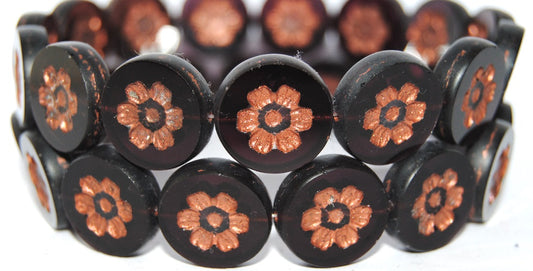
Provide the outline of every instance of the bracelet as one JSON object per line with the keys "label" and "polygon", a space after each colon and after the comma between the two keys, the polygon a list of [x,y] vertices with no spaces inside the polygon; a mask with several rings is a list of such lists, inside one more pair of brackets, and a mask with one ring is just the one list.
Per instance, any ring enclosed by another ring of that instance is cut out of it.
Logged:
{"label": "bracelet", "polygon": [[[62,2],[50,15],[23,14],[17,26],[14,61],[18,108],[12,116],[12,128],[35,190],[40,210],[53,229],[70,229],[95,250],[114,256],[135,256],[160,229],[166,241],[179,255],[196,264],[208,267],[236,267],[253,258],[266,245],[273,223],[288,248],[299,258],[314,266],[329,267],[347,265],[366,255],[386,230],[405,250],[420,252],[437,249],[449,243],[468,221],[485,223],[495,211],[513,149],[512,108],[502,101],[518,54],[524,30],[502,11],[486,9],[473,18],[455,2],[439,0],[424,3],[409,20],[395,0],[347,0],[337,18],[331,19],[321,0],[266,1],[259,18],[248,17],[245,4],[237,0],[186,0],[179,21],[172,18],[158,0],[112,0],[105,11],[89,1]],[[235,161],[218,158],[194,159],[210,141],[213,127],[225,150]],[[253,171],[276,174],[287,173],[272,202],[260,177]],[[332,132],[346,154],[320,155]],[[156,177],[158,170],[175,170],[160,188]],[[369,165],[391,165],[382,181]],[[328,32],[339,36],[338,44],[328,42]]]}

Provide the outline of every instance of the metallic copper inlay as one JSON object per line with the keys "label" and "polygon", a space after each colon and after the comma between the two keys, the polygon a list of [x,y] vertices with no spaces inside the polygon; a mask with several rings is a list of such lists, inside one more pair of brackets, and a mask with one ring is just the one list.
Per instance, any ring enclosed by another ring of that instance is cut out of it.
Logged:
{"label": "metallic copper inlay", "polygon": [[249,228],[249,219],[247,215],[241,213],[237,213],[238,203],[234,198],[225,193],[220,193],[212,199],[207,193],[200,191],[187,196],[187,201],[189,208],[178,212],[177,215],[177,226],[182,229],[188,231],[192,231],[190,238],[190,243],[205,252],[215,246],[222,252],[227,252],[239,248],[239,242],[238,235],[247,232]]}
{"label": "metallic copper inlay", "polygon": [[122,200],[120,196],[120,187],[107,177],[100,182],[92,176],[89,175],[79,179],[79,184],[82,192],[74,195],[75,207],[78,213],[87,216],[86,223],[88,229],[93,232],[96,236],[101,237],[108,233],[113,239],[119,239],[127,236],[127,230],[125,224],[131,222],[133,218],[132,209],[131,205],[126,201]]}
{"label": "metallic copper inlay", "polygon": [[488,104],[493,101],[497,85],[494,81],[495,70],[494,66],[491,64],[485,69],[481,66],[476,72],[472,80],[470,88],[465,94],[461,109],[465,114],[464,125],[467,129],[471,127],[475,124],[478,125],[485,119],[487,111]]}
{"label": "metallic copper inlay", "polygon": [[183,112],[181,108],[172,106],[172,93],[160,82],[154,82],[149,90],[141,81],[137,81],[128,85],[125,90],[128,101],[117,106],[117,120],[120,124],[129,128],[129,141],[139,149],[144,151],[151,143],[158,151],[163,151],[175,145],[173,133],[183,127]]}
{"label": "metallic copper inlay", "polygon": [[489,204],[493,204],[500,192],[503,181],[508,169],[509,163],[510,146],[508,146],[502,153],[499,158],[499,165],[497,170],[494,176],[494,182],[490,190],[489,200]]}
{"label": "metallic copper inlay", "polygon": [[250,107],[239,111],[237,115],[237,120],[236,129],[243,133],[250,133],[249,147],[260,154],[267,154],[275,148],[284,153],[291,152],[299,148],[302,143],[299,133],[308,130],[312,127],[313,117],[312,109],[304,108],[299,106],[301,93],[289,86],[285,85],[280,86],[277,92],[272,92],[267,86],[263,85],[248,93],[247,98]]}
{"label": "metallic copper inlay", "polygon": [[15,75],[16,93],[16,98],[17,104],[20,108],[21,106],[21,96],[23,92],[22,89],[22,84],[21,63],[20,55],[16,49],[14,52],[14,71]]}
{"label": "metallic copper inlay", "polygon": [[189,20],[190,27],[191,27],[197,42],[202,46],[211,47],[226,47],[231,45],[234,41],[237,35],[243,28],[245,24],[245,19],[242,13],[234,6],[234,1],[228,0],[202,0],[191,13]]}
{"label": "metallic copper inlay", "polygon": [[99,16],[80,16],[73,20],[73,23],[71,27],[70,39],[87,43],[93,47],[101,56],[104,56],[104,49],[108,43],[108,31],[104,26],[102,20]]}
{"label": "metallic copper inlay", "polygon": [[43,73],[43,85],[38,89],[39,97],[39,104],[46,108],[46,122],[52,130],[60,129],[64,133],[70,132],[73,128],[73,117],[77,114],[78,106],[77,97],[75,93],[71,91],[71,80],[69,75],[62,67],[58,71],[52,66],[48,66]]}
{"label": "metallic copper inlay", "polygon": [[477,37],[487,39],[488,35],[487,27],[482,23],[478,21],[472,21],[468,26],[468,35],[473,37]]}
{"label": "metallic copper inlay", "polygon": [[48,213],[50,212],[50,208],[49,197],[46,187],[46,185],[40,176],[37,167],[37,165],[34,159],[28,154],[26,154],[26,158],[28,165],[28,169],[30,176],[30,178],[36,190],[39,201],[41,205]]}
{"label": "metallic copper inlay", "polygon": [[407,82],[402,87],[399,92],[395,87],[389,86],[376,95],[376,107],[366,111],[363,126],[364,129],[373,131],[370,141],[374,146],[381,148],[385,147],[391,139],[395,144],[399,145],[411,138],[413,131],[412,125],[420,121],[424,118],[426,107],[426,103],[421,101],[417,101],[419,90],[417,86],[411,83]]}
{"label": "metallic copper inlay", "polygon": [[418,229],[419,233],[425,236],[429,236],[434,233],[436,227],[440,231],[446,230],[454,221],[455,216],[453,210],[459,207],[462,203],[464,188],[456,185],[458,181],[458,174],[452,169],[447,169],[442,176],[434,173],[423,182],[422,191],[419,197],[415,200],[411,214],[413,218],[418,220]]}
{"label": "metallic copper inlay", "polygon": [[430,66],[433,66],[439,60],[441,46],[448,44],[449,40],[447,21],[446,17],[440,12],[432,10],[425,10],[418,13],[414,21],[409,26],[406,34],[409,41],[413,43],[415,47],[422,57],[427,61]]}
{"label": "metallic copper inlay", "polygon": [[170,24],[170,20],[167,14],[162,10],[157,1],[135,1],[129,8],[123,21],[121,30],[129,45],[135,52],[140,52],[142,48],[153,47],[151,46],[156,40],[157,34],[162,27]]}
{"label": "metallic copper inlay", "polygon": [[313,231],[310,242],[315,247],[323,251],[325,251],[335,244],[340,248],[345,249],[355,244],[359,239],[358,230],[368,225],[372,216],[372,207],[360,205],[364,197],[364,193],[353,186],[347,186],[339,193],[337,189],[330,187],[324,189],[316,193],[314,197],[315,206],[305,211],[302,216],[301,223],[301,227],[303,231]]}
{"label": "metallic copper inlay", "polygon": [[344,39],[347,50],[354,55],[368,55],[382,50],[390,37],[390,31],[389,26],[381,11],[380,6],[374,3],[370,4],[354,3],[348,7],[344,15],[340,18],[339,27],[339,31]]}
{"label": "metallic copper inlay", "polygon": [[309,46],[312,41],[316,31],[318,30],[322,22],[320,14],[318,14],[310,1],[306,0],[280,1],[273,1],[271,8],[264,16],[264,26],[270,34],[274,43],[278,46],[284,48],[288,48],[292,47],[299,48],[303,48]]}

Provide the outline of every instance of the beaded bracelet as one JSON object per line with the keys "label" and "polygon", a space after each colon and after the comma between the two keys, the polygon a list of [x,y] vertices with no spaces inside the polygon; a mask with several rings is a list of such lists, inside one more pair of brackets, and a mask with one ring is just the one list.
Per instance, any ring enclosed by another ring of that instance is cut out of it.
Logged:
{"label": "beaded bracelet", "polygon": [[[17,30],[14,63],[19,108],[12,118],[13,131],[27,165],[43,215],[54,229],[70,229],[92,248],[110,255],[129,256],[137,254],[159,229],[172,248],[183,257],[198,265],[212,267],[235,267],[254,257],[267,242],[273,221],[283,241],[296,256],[312,265],[327,267],[350,264],[368,252],[385,230],[408,251],[430,251],[448,244],[468,221],[486,222],[494,211],[512,151],[513,138],[511,106],[502,103],[523,36],[523,29],[502,11],[484,10],[472,19],[458,3],[439,0],[425,3],[409,21],[396,1],[348,0],[337,18],[331,20],[321,0],[266,1],[259,19],[248,18],[242,1],[186,0],[180,20],[173,21],[158,0],[112,1],[104,12],[88,1],[71,1],[60,4],[51,15],[28,14],[21,17]],[[236,161],[210,158],[189,162],[207,145],[214,126],[224,148]],[[251,170],[268,173],[288,173],[272,202],[261,179]],[[348,155],[320,155],[332,132]],[[176,169],[160,190],[153,171]],[[382,181],[367,164],[378,165],[393,164]],[[331,30],[339,35],[338,47],[327,44],[324,34]],[[244,40],[260,32],[260,43],[247,46]],[[149,51],[165,47],[183,56]],[[309,52],[297,57],[287,56],[298,50]],[[183,29],[184,39],[179,39],[177,28]]]}

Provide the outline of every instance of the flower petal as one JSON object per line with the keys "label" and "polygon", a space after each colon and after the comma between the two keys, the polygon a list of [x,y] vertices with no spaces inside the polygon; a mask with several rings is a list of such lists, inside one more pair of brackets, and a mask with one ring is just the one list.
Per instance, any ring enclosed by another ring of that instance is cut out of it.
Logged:
{"label": "flower petal", "polygon": [[405,122],[401,122],[393,128],[391,132],[391,137],[393,141],[396,145],[399,145],[408,140],[412,137],[413,133],[413,130],[411,126],[404,123]]}
{"label": "flower petal", "polygon": [[342,203],[348,207],[348,209],[352,209],[360,205],[364,197],[364,193],[356,188],[356,187],[351,185],[346,187],[341,191],[339,202]]}
{"label": "flower petal", "polygon": [[212,205],[228,213],[228,214],[232,214],[236,212],[238,206],[238,202],[228,194],[222,192],[222,193],[217,194],[217,196],[212,199]]}
{"label": "flower petal", "polygon": [[59,128],[60,128],[62,132],[66,133],[70,132],[73,128],[73,122],[71,116],[67,114],[61,114],[59,117],[60,122],[59,123]]}
{"label": "flower petal", "polygon": [[300,108],[290,111],[291,123],[290,127],[294,130],[298,132],[306,131],[310,129],[312,127],[313,119],[313,114],[311,109],[305,108]]}
{"label": "flower petal", "polygon": [[322,190],[315,194],[314,198],[314,202],[316,206],[320,208],[324,208],[338,201],[340,197],[340,194],[335,188],[329,187]]}
{"label": "flower petal", "polygon": [[177,213],[177,226],[185,230],[194,230],[200,227],[200,213],[197,211],[190,209],[186,209]]}
{"label": "flower petal", "polygon": [[379,107],[384,107],[391,102],[398,99],[398,93],[395,87],[389,86],[376,95],[376,102]]}
{"label": "flower petal", "polygon": [[335,232],[326,228],[322,227],[320,227],[320,228],[313,232],[311,239],[311,244],[317,248],[323,251],[327,250],[333,245],[335,236]]}
{"label": "flower petal", "polygon": [[215,236],[211,233],[200,227],[199,227],[191,233],[190,240],[191,244],[195,246],[204,251],[206,251],[210,249],[213,245],[214,238]]}
{"label": "flower petal", "polygon": [[447,229],[454,221],[454,212],[446,208],[441,208],[439,212],[435,215],[435,226],[441,231],[443,231]]}
{"label": "flower petal", "polygon": [[345,249],[349,247],[357,242],[359,238],[358,232],[354,229],[348,225],[345,225],[345,226],[335,231],[335,242],[337,246],[343,249]]}
{"label": "flower petal", "polygon": [[279,133],[275,136],[277,149],[284,153],[288,153],[298,149],[302,142],[300,137],[298,133],[293,131],[289,129],[285,129]]}
{"label": "flower petal", "polygon": [[143,125],[139,123],[131,128],[129,132],[129,141],[139,149],[142,150],[146,149],[152,142],[152,139],[153,135],[151,131],[143,126]]}
{"label": "flower petal", "polygon": [[87,215],[91,214],[95,212],[95,209],[93,197],[92,197],[87,194],[83,193],[79,193],[74,196],[75,204],[75,208],[80,214]]}
{"label": "flower petal", "polygon": [[112,237],[115,239],[119,239],[127,236],[127,230],[125,226],[125,225],[120,218],[115,216],[116,217],[114,217],[108,221],[107,229],[107,233]]}
{"label": "flower petal", "polygon": [[453,187],[457,184],[458,178],[458,174],[452,169],[447,169],[443,174],[443,178],[441,179],[442,185],[443,188],[448,189],[452,188]]}
{"label": "flower petal", "polygon": [[59,128],[61,122],[56,118],[56,115],[58,114],[50,114],[52,115],[48,115],[46,119],[46,123],[49,125],[52,130],[55,130]]}
{"label": "flower petal", "polygon": [[435,228],[435,224],[434,217],[435,216],[427,214],[422,216],[419,221],[418,230],[422,235],[428,236],[434,233]]}
{"label": "flower petal", "polygon": [[130,204],[126,201],[120,200],[121,201],[117,201],[116,204],[118,215],[121,219],[122,221],[126,223],[130,222],[133,218],[132,212],[132,208]]}
{"label": "flower petal", "polygon": [[175,107],[165,111],[166,117],[165,121],[165,125],[169,131],[175,131],[181,129],[183,125],[183,111],[180,107]]}
{"label": "flower petal", "polygon": [[174,138],[172,133],[168,130],[166,126],[163,126],[162,128],[158,130],[153,133],[153,142],[152,142],[155,148],[159,151],[163,151],[170,147],[174,146]]}
{"label": "flower petal", "polygon": [[441,180],[441,176],[437,174],[432,174],[424,181],[423,186],[422,193],[424,196],[430,193],[433,189],[438,187]]}
{"label": "flower petal", "polygon": [[240,213],[229,214],[229,227],[234,233],[239,234],[243,233],[248,232],[249,226],[249,219],[247,215]]}
{"label": "flower petal", "polygon": [[448,206],[453,209],[458,208],[462,203],[463,198],[462,196],[464,192],[464,191],[463,187],[453,187],[448,190],[447,189],[445,206]]}
{"label": "flower petal", "polygon": [[273,148],[276,141],[276,136],[272,134],[268,133],[268,132],[261,128],[257,128],[252,134],[249,140],[249,147],[261,154],[266,154],[270,152]]}
{"label": "flower petal", "polygon": [[171,102],[172,98],[172,94],[169,89],[160,82],[157,82],[153,83],[149,91],[149,95],[152,99],[158,103],[166,110],[170,109],[172,106]]}
{"label": "flower petal", "polygon": [[234,233],[230,230],[225,230],[224,232],[216,234],[216,245],[219,250],[223,252],[227,252],[237,248],[239,247],[239,241],[236,234]]}
{"label": "flower petal", "polygon": [[94,196],[102,191],[99,181],[95,179],[92,175],[89,175],[82,178],[80,178],[79,182],[82,192],[92,197],[94,197]]}
{"label": "flower petal", "polygon": [[293,88],[289,86],[285,85],[283,85],[278,88],[277,95],[276,103],[290,109],[295,109],[297,108],[300,101],[300,98],[301,94]]}
{"label": "flower petal", "polygon": [[122,103],[124,104],[120,104],[117,108],[117,120],[121,125],[128,126],[132,126],[138,123],[139,123],[139,115],[137,106],[129,103]]}
{"label": "flower petal", "polygon": [[409,105],[413,103],[417,98],[419,92],[419,88],[415,85],[409,82],[403,85],[398,95],[398,99],[405,103],[407,105]]}
{"label": "flower petal", "polygon": [[320,227],[322,218],[322,212],[320,208],[315,207],[307,210],[303,213],[301,223],[301,227],[303,231],[312,231],[316,230]]}
{"label": "flower petal", "polygon": [[63,87],[66,91],[70,91],[71,84],[71,80],[69,74],[62,68],[60,68],[56,75],[56,82],[58,85],[62,85]]}
{"label": "flower petal", "polygon": [[120,194],[120,187],[113,182],[113,181],[106,177],[102,180],[101,185],[103,192],[104,192],[109,195],[116,201],[121,201]]}
{"label": "flower petal", "polygon": [[366,110],[363,127],[366,130],[373,130],[377,128],[379,126],[380,122],[380,118],[381,110],[378,108],[373,108],[367,111]]}
{"label": "flower petal", "polygon": [[276,94],[271,91],[267,86],[263,85],[262,85],[247,94],[247,99],[249,103],[254,109],[259,110],[263,108],[265,106],[272,103],[276,100]]}
{"label": "flower petal", "polygon": [[406,111],[405,120],[406,120],[412,123],[416,123],[420,121],[424,118],[426,107],[426,103],[422,102],[414,102],[406,106]]}
{"label": "flower petal", "polygon": [[254,131],[259,127],[259,123],[258,116],[259,118],[259,113],[257,110],[253,109],[241,109],[237,114],[237,127],[236,125],[237,130],[238,130],[243,133],[250,133]]}
{"label": "flower petal", "polygon": [[382,148],[386,146],[390,140],[391,136],[391,130],[382,125],[379,125],[373,132],[371,138],[370,137],[370,142],[377,147]]}
{"label": "flower petal", "polygon": [[47,86],[47,89],[54,86],[56,82],[56,71],[54,67],[53,66],[49,66],[43,70],[43,78],[45,86]]}
{"label": "flower petal", "polygon": [[200,191],[190,195],[187,198],[187,202],[190,208],[196,211],[201,211],[206,208],[211,206],[211,199],[209,195],[204,192]]}
{"label": "flower petal", "polygon": [[98,214],[98,213],[94,212],[94,213],[88,216],[86,220],[86,223],[89,230],[90,230],[98,236],[101,237],[104,235],[107,229],[107,220]]}
{"label": "flower petal", "polygon": [[132,104],[137,104],[137,105],[141,104],[145,102],[149,99],[149,95],[145,85],[140,81],[136,81],[136,82],[130,84],[125,88],[125,92],[129,102]]}
{"label": "flower petal", "polygon": [[75,93],[68,91],[68,114],[72,116],[76,115],[77,114],[78,108],[77,97]]}
{"label": "flower petal", "polygon": [[423,194],[417,198],[413,206],[413,208],[411,212],[411,216],[416,219],[420,218],[422,215],[426,214],[425,206],[426,202],[426,194]]}
{"label": "flower petal", "polygon": [[473,113],[473,120],[475,124],[479,124],[485,119],[487,111],[487,102],[485,101],[481,101],[474,110]]}
{"label": "flower petal", "polygon": [[362,228],[368,225],[372,216],[372,208],[371,208],[367,206],[359,206],[349,211],[351,212],[350,213],[350,225],[355,228]]}

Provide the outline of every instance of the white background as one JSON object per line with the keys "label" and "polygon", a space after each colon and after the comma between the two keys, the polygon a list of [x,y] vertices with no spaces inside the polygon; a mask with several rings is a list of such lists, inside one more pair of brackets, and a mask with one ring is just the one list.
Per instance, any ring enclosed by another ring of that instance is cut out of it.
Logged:
{"label": "white background", "polygon": [[[396,248],[391,238],[385,233],[375,247],[361,259],[352,264],[338,269],[348,270],[524,270],[529,266],[533,250],[533,213],[532,200],[533,184],[531,160],[532,146],[531,109],[533,100],[530,68],[533,62],[530,32],[533,28],[533,21],[529,1],[507,0],[469,0],[462,4],[471,14],[475,14],[484,7],[492,7],[504,10],[511,14],[519,24],[526,28],[526,33],[512,79],[504,99],[514,107],[515,146],[510,168],[497,212],[487,224],[468,224],[449,245],[435,251],[423,253],[409,253]],[[10,116],[16,107],[14,82],[12,68],[12,48],[15,25],[20,15],[29,12],[50,13],[59,1],[20,0],[4,2],[0,28],[0,76],[3,87],[0,111],[1,131],[0,135],[1,163],[0,210],[2,210],[0,226],[0,270],[13,270],[51,269],[58,270],[105,270],[116,269],[143,270],[185,270],[204,269],[191,264],[178,255],[169,247],[159,232],[154,239],[148,251],[139,256],[126,258],[113,257],[95,251],[84,244],[68,231],[56,231],[50,228],[38,210],[31,185],[11,131]],[[273,228],[271,236],[260,254],[240,268],[246,270],[270,270],[274,269],[303,270],[309,268],[289,251]],[[198,157],[229,157],[222,148],[214,132],[211,141],[205,150]],[[276,190],[285,175],[258,174],[267,185],[271,198],[275,195]],[[412,14],[424,1],[408,1],[401,1],[406,13]],[[178,14],[183,0],[168,0],[164,3],[172,14]],[[344,153],[333,138],[326,147],[324,153]],[[344,1],[340,0],[325,0],[330,12],[336,13]],[[248,6],[250,13],[258,13],[263,1],[250,1]],[[158,175],[161,186],[170,172],[163,172]],[[96,1],[101,7],[105,7],[107,0]],[[377,168],[379,176],[383,176],[385,168]]]}

